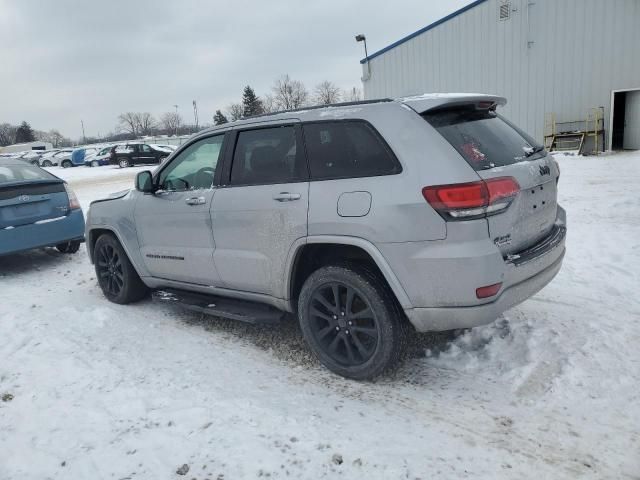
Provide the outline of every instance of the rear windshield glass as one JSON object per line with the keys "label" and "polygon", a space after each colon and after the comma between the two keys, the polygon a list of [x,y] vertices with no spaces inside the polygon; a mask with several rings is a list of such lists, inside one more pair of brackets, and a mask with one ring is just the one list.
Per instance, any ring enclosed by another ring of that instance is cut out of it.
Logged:
{"label": "rear windshield glass", "polygon": [[57,180],[57,177],[37,167],[29,165],[0,165],[0,184],[13,182],[17,182],[35,180]]}
{"label": "rear windshield glass", "polygon": [[528,160],[533,160],[545,155],[544,147],[536,142],[523,132],[494,111],[478,110],[474,108],[458,108],[425,113],[423,117],[442,135],[475,170],[484,170],[509,165]]}

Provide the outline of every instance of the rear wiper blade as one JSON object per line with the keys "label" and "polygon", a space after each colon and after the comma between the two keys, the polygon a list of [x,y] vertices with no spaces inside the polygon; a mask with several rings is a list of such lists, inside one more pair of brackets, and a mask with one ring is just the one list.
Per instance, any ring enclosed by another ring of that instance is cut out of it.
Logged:
{"label": "rear wiper blade", "polygon": [[545,148],[543,145],[539,145],[535,147],[531,147],[530,149],[525,149],[525,157],[528,158],[538,153],[542,152]]}

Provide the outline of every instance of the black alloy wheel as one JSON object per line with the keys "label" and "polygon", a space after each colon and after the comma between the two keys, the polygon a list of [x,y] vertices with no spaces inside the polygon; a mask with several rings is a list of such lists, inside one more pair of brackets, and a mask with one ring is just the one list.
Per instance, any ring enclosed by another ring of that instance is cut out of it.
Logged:
{"label": "black alloy wheel", "polygon": [[102,244],[96,252],[96,269],[98,276],[98,280],[103,290],[109,296],[117,297],[121,292],[124,286],[124,273],[123,264],[119,252],[117,252],[113,245],[107,244]]}
{"label": "black alloy wheel", "polygon": [[374,312],[364,296],[353,287],[337,282],[333,282],[323,285],[316,289],[312,295],[309,313],[311,333],[326,354],[335,359],[338,363],[347,367],[362,365],[372,357],[376,350],[380,334],[378,323]]}

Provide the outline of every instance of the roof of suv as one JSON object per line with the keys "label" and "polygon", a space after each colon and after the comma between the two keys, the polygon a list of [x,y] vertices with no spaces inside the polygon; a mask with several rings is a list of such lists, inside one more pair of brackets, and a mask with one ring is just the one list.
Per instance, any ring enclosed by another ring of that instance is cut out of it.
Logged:
{"label": "roof of suv", "polygon": [[486,102],[501,106],[506,104],[506,98],[498,96],[478,93],[435,93],[392,99],[387,98],[309,107],[254,116],[216,126],[199,132],[198,136],[231,127],[259,122],[291,120],[295,119],[312,121],[317,120],[328,120],[334,118],[358,118],[358,112],[363,109],[382,104],[388,104],[392,103],[405,105],[419,113],[443,107]]}

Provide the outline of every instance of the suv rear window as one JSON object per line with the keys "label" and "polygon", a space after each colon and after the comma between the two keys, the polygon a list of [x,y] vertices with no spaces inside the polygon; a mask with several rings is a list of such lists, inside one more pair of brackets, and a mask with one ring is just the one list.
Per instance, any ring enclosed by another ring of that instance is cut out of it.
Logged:
{"label": "suv rear window", "polygon": [[367,122],[355,121],[309,123],[303,125],[306,147],[309,163],[311,178],[316,180],[376,176],[395,174],[401,172],[401,166],[389,148],[382,140],[377,132]]}
{"label": "suv rear window", "polygon": [[469,165],[477,171],[514,164],[522,161],[535,159],[545,155],[544,148],[523,132],[494,111],[479,110],[472,107],[441,110],[433,112],[429,112],[422,115],[458,152],[465,159]]}

